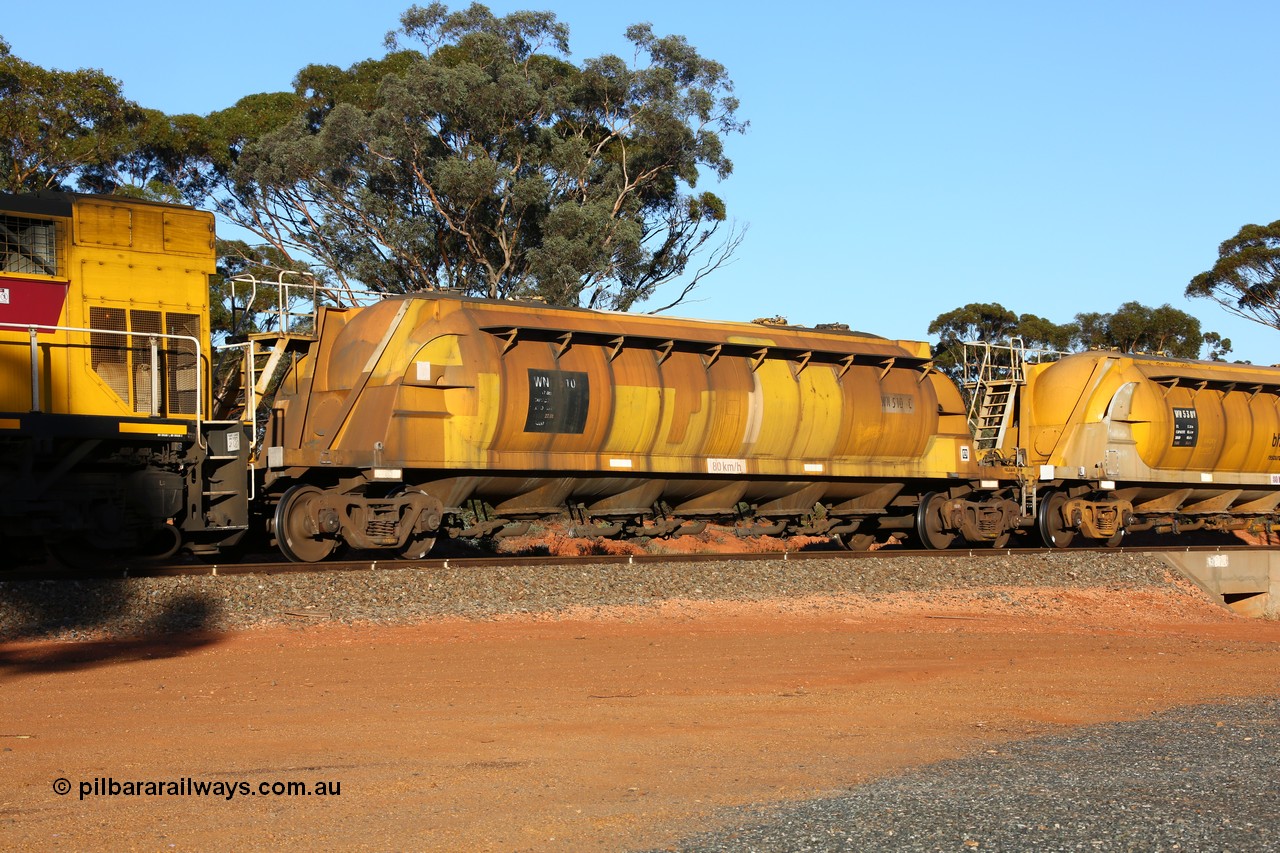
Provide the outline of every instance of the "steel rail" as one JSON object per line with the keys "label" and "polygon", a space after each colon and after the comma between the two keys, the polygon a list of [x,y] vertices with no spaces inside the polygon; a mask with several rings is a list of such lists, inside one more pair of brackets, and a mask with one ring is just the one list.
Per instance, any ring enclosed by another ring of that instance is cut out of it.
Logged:
{"label": "steel rail", "polygon": [[1188,545],[1184,546],[1143,546],[1108,548],[1025,548],[918,550],[887,548],[870,551],[851,551],[836,549],[794,550],[775,552],[605,555],[569,556],[510,556],[450,557],[410,560],[365,558],[307,563],[279,562],[248,562],[160,564],[141,561],[127,565],[87,571],[42,567],[0,571],[0,581],[39,580],[43,581],[178,576],[262,575],[414,569],[418,570],[479,569],[536,566],[599,566],[667,563],[788,561],[817,559],[838,560],[887,559],[898,557],[948,559],[1029,556],[1079,555],[1083,553],[1112,554],[1148,554],[1206,552],[1256,552],[1270,550],[1263,546]]}

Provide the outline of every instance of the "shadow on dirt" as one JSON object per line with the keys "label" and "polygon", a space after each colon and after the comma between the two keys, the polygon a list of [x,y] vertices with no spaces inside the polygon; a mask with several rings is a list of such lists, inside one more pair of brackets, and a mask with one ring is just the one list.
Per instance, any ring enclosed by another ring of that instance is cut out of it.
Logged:
{"label": "shadow on dirt", "polygon": [[160,597],[145,593],[135,580],[85,580],[0,581],[0,674],[71,671],[127,660],[170,657],[217,642],[220,635],[211,628],[217,617],[218,604],[197,593],[182,590]]}

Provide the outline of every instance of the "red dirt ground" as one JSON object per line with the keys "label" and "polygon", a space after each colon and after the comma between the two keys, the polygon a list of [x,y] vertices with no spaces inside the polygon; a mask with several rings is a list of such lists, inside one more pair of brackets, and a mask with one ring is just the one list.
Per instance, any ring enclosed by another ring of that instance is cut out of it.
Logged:
{"label": "red dirt ground", "polygon": [[[815,796],[939,759],[1000,750],[1002,743],[1091,723],[1137,718],[1172,707],[1240,696],[1277,695],[1280,624],[1235,617],[1188,590],[1007,590],[989,592],[828,598],[748,603],[691,603],[478,622],[450,620],[403,627],[304,626],[134,642],[0,644],[3,714],[0,726],[0,836],[6,849],[277,849],[598,850],[659,846],[713,824],[721,807]],[[81,783],[182,780],[206,783],[339,782],[340,796],[79,796]],[[51,786],[60,777],[72,784],[62,797]]]}

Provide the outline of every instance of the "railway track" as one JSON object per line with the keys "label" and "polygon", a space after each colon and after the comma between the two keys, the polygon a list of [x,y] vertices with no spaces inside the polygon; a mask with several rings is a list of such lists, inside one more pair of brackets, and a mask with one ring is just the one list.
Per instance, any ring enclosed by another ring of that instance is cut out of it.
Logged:
{"label": "railway track", "polygon": [[554,556],[534,555],[493,555],[412,560],[390,560],[367,557],[311,563],[242,561],[238,562],[206,562],[154,563],[139,561],[97,569],[75,570],[49,566],[0,571],[0,581],[129,578],[181,576],[273,575],[405,569],[483,569],[501,567],[642,565],[646,564],[827,560],[856,561],[895,558],[963,558],[986,559],[1014,556],[1078,555],[1092,551],[1102,554],[1223,553],[1256,553],[1263,549],[1248,545],[1197,545],[1147,545],[1111,548],[1021,548],[922,550],[887,548],[871,551],[849,551],[838,549],[810,549],[767,552],[663,553],[619,555]]}
{"label": "railway track", "polygon": [[[48,570],[0,573],[0,638],[49,637],[68,639],[151,636],[232,631],[263,624],[295,624],[298,619],[350,623],[406,624],[441,618],[484,619],[524,614],[555,614],[583,608],[649,606],[664,602],[777,600],[803,602],[814,596],[929,596],[936,594],[1039,609],[1063,606],[1057,590],[1078,589],[1106,600],[1129,598],[1139,610],[1164,596],[1195,594],[1175,577],[1180,574],[1194,581],[1208,600],[1246,615],[1274,615],[1268,578],[1257,572],[1256,583],[1244,583],[1257,563],[1268,569],[1272,549],[1201,541],[1175,549],[1135,544],[1123,549],[1000,549],[912,550],[894,547],[868,553],[812,548],[782,552],[556,556],[467,553],[413,561],[385,561],[354,554],[344,560],[315,564],[251,561],[211,564],[142,564],[109,571],[50,574]],[[1039,598],[1025,599],[1025,590],[1050,590]]]}

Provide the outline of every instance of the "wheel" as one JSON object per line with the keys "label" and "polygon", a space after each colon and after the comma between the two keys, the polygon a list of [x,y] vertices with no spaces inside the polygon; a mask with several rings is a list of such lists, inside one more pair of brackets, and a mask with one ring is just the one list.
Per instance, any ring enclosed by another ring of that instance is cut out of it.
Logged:
{"label": "wheel", "polygon": [[1067,495],[1062,492],[1055,491],[1050,493],[1041,501],[1037,517],[1037,526],[1042,539],[1047,547],[1064,548],[1069,547],[1076,533],[1067,527],[1061,510],[1067,501]]}
{"label": "wheel", "polygon": [[424,559],[430,552],[434,546],[437,537],[416,534],[399,550],[399,555],[402,559],[411,560],[417,560]]}
{"label": "wheel", "polygon": [[407,541],[399,550],[399,557],[408,560],[419,560],[425,558],[431,551],[436,541],[443,514],[443,506],[438,499],[418,490],[408,489],[402,495],[413,496],[413,505],[409,511],[417,518],[414,530]]}
{"label": "wheel", "polygon": [[1122,529],[1111,537],[1105,540],[1105,546],[1108,548],[1115,548],[1121,545],[1125,537],[1125,531]]}
{"label": "wheel", "polygon": [[928,550],[944,550],[950,547],[957,535],[945,532],[940,508],[947,498],[937,493],[929,493],[921,497],[916,516],[915,532],[922,546]]}
{"label": "wheel", "polygon": [[145,558],[158,561],[168,559],[176,555],[183,545],[182,531],[177,525],[165,525],[158,528],[147,543],[147,547],[142,552]]}
{"label": "wheel", "polygon": [[329,556],[336,548],[339,540],[333,536],[322,536],[318,530],[315,514],[316,506],[323,497],[323,491],[313,486],[300,484],[292,487],[283,494],[277,506],[273,519],[277,547],[286,558],[293,562],[318,562]]}
{"label": "wheel", "polygon": [[991,542],[991,547],[994,549],[1001,549],[1007,546],[1011,536],[1011,531],[1005,530],[993,540]]}

